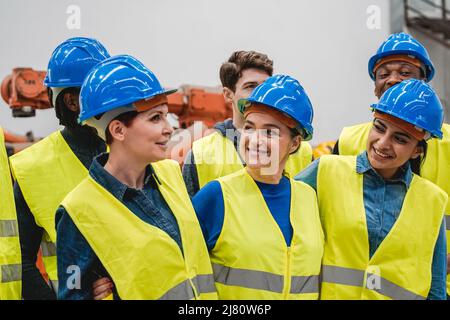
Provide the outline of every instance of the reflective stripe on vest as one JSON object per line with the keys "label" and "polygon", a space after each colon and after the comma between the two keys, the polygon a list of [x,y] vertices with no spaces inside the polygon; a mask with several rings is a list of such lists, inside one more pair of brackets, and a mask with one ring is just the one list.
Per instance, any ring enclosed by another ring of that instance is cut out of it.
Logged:
{"label": "reflective stripe on vest", "polygon": [[310,293],[319,293],[319,287],[320,277],[319,275],[317,276],[292,276],[291,279],[291,287],[290,292],[291,294]]}
{"label": "reflective stripe on vest", "polygon": [[[235,172],[243,168],[242,161],[232,141],[217,131],[209,135],[193,142],[192,150],[196,166],[200,189],[208,183],[208,182]],[[310,164],[312,160],[312,148],[308,142],[302,142],[301,146],[297,152],[289,157],[285,169],[286,174],[293,178],[296,175]]]}
{"label": "reflective stripe on vest", "polygon": [[[11,157],[11,167],[13,174],[19,185],[25,200],[31,211],[37,224],[44,229],[42,242],[51,242],[56,243],[55,215],[59,205],[66,195],[87,176],[88,171],[72,151],[62,136],[60,130],[53,133],[44,139]],[[51,280],[57,280],[56,256],[56,251],[49,247],[47,254],[43,260],[47,274]],[[55,256],[51,259],[50,252]],[[47,250],[44,244],[43,251]]]}
{"label": "reflective stripe on vest", "polygon": [[17,220],[0,220],[0,237],[18,237],[18,229]]}
{"label": "reflective stripe on vest", "polygon": [[[190,279],[184,281],[180,284],[171,289],[158,300],[190,300],[195,298],[195,294],[190,283]],[[212,293],[216,291],[214,283],[214,279],[212,275],[198,275],[192,279],[192,282],[196,288],[198,293],[202,294],[205,293]]]}
{"label": "reflective stripe on vest", "polygon": [[[321,299],[423,299],[427,296],[431,286],[431,269],[435,244],[438,236],[447,199],[447,195],[440,189],[425,179],[414,175],[406,195],[398,218],[391,230],[370,259],[367,226],[364,206],[363,189],[363,174],[356,173],[356,156],[322,156],[319,165],[317,183],[317,192],[322,223],[326,237],[323,262]],[[379,286],[368,285],[369,280],[379,284]]]}
{"label": "reflective stripe on vest", "polygon": [[221,186],[224,202],[224,221],[222,229],[215,246],[210,252],[216,284],[220,299],[318,299],[318,277],[320,272],[323,249],[323,234],[321,229],[316,197],[314,190],[302,182],[290,180],[291,189],[290,220],[293,230],[291,245],[287,247],[283,234],[273,217],[258,187],[246,170],[243,169],[235,173],[218,179]]}
{"label": "reflective stripe on vest", "polygon": [[[421,176],[433,182],[450,195],[450,166],[448,165],[450,162],[450,124],[444,123],[442,127],[443,135],[443,140],[433,139],[428,141],[427,154],[421,169]],[[366,149],[367,139],[372,126],[371,122],[350,127],[344,128],[339,139],[339,153],[342,155],[357,155]],[[447,231],[450,230],[449,216],[450,214],[450,201],[448,201],[446,211],[446,219]],[[447,254],[450,254],[450,232],[447,233]],[[447,294],[450,295],[450,274],[447,277]]]}
{"label": "reflective stripe on vest", "polygon": [[22,296],[21,267],[21,250],[20,246],[16,210],[14,200],[12,183],[10,169],[4,141],[4,137],[2,129],[0,127],[0,270],[0,300],[20,300]]}
{"label": "reflective stripe on vest", "polygon": [[[217,264],[213,264],[214,277],[216,282],[231,286],[236,286],[260,290],[264,290],[279,293],[283,293],[284,281],[284,276],[260,271],[250,270],[231,268]],[[291,276],[291,287],[290,292],[291,294],[314,293],[319,293],[319,276]]]}
{"label": "reflective stripe on vest", "polygon": [[[324,265],[322,268],[322,281],[325,282],[349,286],[364,287],[365,272],[361,270]],[[367,273],[367,278],[377,277],[380,284],[379,288],[370,288],[366,282],[366,288],[374,290],[394,300],[425,300],[426,298],[409,291],[375,274]]]}
{"label": "reflective stripe on vest", "polygon": [[273,274],[268,272],[231,268],[216,264],[213,264],[214,277],[216,282],[231,286],[237,286],[254,289],[263,290],[279,293],[283,293],[284,283],[284,277],[281,275]]}
{"label": "reflective stripe on vest", "polygon": [[56,256],[56,244],[52,242],[50,242],[43,240],[41,243],[42,255],[43,257],[47,257]]}
{"label": "reflective stripe on vest", "polygon": [[215,293],[216,291],[215,285],[214,278],[212,274],[208,274],[210,275],[198,275],[192,279],[192,281],[197,290],[197,292],[202,293]]}
{"label": "reflective stripe on vest", "polygon": [[7,264],[5,265],[1,265],[1,282],[4,283],[12,282],[21,280],[21,276],[22,268],[21,264]]}
{"label": "reflective stripe on vest", "polygon": [[90,177],[82,181],[64,200],[62,204],[111,277],[121,299],[217,299],[217,294],[213,283],[212,268],[199,223],[186,190],[178,163],[171,159],[151,164],[159,181],[158,188],[175,217],[180,229],[183,248],[183,253],[172,238],[164,231],[141,220],[116,198]]}

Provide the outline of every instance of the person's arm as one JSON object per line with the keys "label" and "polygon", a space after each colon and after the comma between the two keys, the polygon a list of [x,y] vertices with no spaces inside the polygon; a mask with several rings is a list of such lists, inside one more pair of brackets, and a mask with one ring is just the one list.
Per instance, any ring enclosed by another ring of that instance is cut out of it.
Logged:
{"label": "person's arm", "polygon": [[16,208],[19,231],[19,235],[22,261],[22,295],[25,300],[52,300],[56,299],[56,295],[52,290],[43,277],[36,265],[38,252],[43,234],[43,229],[37,225],[35,219],[28,206],[24,198],[19,185],[15,181],[14,188],[14,196]]}
{"label": "person's arm", "polygon": [[95,254],[84,237],[78,229],[68,214],[64,207],[60,206],[56,214],[57,238],[57,258],[59,286],[58,291],[58,299],[69,300],[83,300],[94,299],[93,285],[96,280],[105,277],[109,277]]}
{"label": "person's arm", "polygon": [[446,287],[447,265],[447,249],[446,230],[445,219],[444,219],[440,229],[439,235],[436,243],[433,257],[432,270],[432,281],[430,290],[428,296],[428,300],[447,300]]}
{"label": "person's arm", "polygon": [[187,189],[188,193],[191,198],[198,192],[200,188],[199,185],[198,175],[196,166],[193,152],[190,150],[187,155],[184,162],[182,170],[183,179],[184,179]]}
{"label": "person's arm", "polygon": [[208,250],[212,250],[215,246],[218,238],[222,230],[224,219],[224,204],[223,195],[220,183],[217,181],[212,181],[203,188],[192,198],[192,202],[199,221]]}
{"label": "person's arm", "polygon": [[300,173],[294,178],[295,180],[304,182],[305,183],[312,187],[317,193],[317,176],[320,159],[320,158],[314,161]]}
{"label": "person's arm", "polygon": [[333,149],[332,154],[337,155],[339,155],[339,140],[337,140],[335,144]]}

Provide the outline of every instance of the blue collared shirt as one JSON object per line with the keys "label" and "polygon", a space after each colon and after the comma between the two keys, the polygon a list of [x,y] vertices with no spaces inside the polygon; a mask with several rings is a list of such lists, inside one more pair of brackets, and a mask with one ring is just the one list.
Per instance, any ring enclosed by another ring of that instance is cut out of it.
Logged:
{"label": "blue collared shirt", "polygon": [[[409,162],[404,165],[399,171],[395,178],[391,180],[385,180],[374,170],[369,161],[366,151],[357,156],[356,168],[356,172],[364,175],[363,180],[363,189],[364,203],[369,239],[369,254],[371,258],[381,243],[390,231],[398,218],[407,192],[413,177]],[[432,266],[432,282],[429,294],[428,299],[435,299],[446,300],[446,280],[447,258],[445,220],[443,221],[435,247]],[[319,158],[294,178],[308,184],[317,191],[317,174],[320,160]]]}
{"label": "blue collared shirt", "polygon": [[[70,217],[64,207],[60,206],[56,214],[58,274],[59,284],[58,299],[93,299],[92,285],[98,278],[109,276],[97,256]],[[128,187],[106,171],[103,167],[108,159],[108,154],[102,154],[93,161],[89,173],[92,178],[126,206],[132,212],[143,221],[164,231],[175,241],[182,251],[182,245],[180,231],[175,217],[158,189],[156,176],[151,166],[147,166],[143,189],[139,190]],[[67,271],[74,269],[69,266],[78,266],[80,272],[81,288],[70,289],[67,283],[72,281],[73,272]]]}

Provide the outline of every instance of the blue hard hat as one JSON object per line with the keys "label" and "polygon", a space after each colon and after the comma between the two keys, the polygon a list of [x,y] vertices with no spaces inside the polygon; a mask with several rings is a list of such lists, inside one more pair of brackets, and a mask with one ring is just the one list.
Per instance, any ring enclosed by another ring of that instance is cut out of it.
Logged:
{"label": "blue hard hat", "polygon": [[48,64],[47,74],[43,84],[48,87],[80,87],[88,73],[96,64],[111,56],[101,43],[95,39],[82,37],[75,37],[67,40],[60,44],[53,52]]}
{"label": "blue hard hat", "polygon": [[415,79],[408,79],[391,87],[383,94],[378,103],[372,105],[372,109],[388,114],[405,121],[427,132],[432,136],[442,139],[443,134],[441,130],[444,119],[444,113],[442,105],[437,94],[430,85],[423,81]]}
{"label": "blue hard hat", "polygon": [[428,82],[433,79],[435,73],[435,69],[426,48],[418,41],[411,36],[405,33],[391,34],[386,41],[382,44],[375,55],[370,58],[368,65],[368,71],[371,78],[375,80],[374,68],[377,62],[382,58],[393,55],[410,55],[420,60],[423,64],[425,68],[425,76]]}
{"label": "blue hard hat", "polygon": [[280,111],[284,113],[297,122],[299,131],[302,133],[302,139],[307,141],[312,139],[313,131],[312,123],[313,119],[313,107],[304,89],[296,79],[286,75],[276,75],[271,77],[254,89],[249,98],[239,100],[238,105],[240,112],[244,113],[245,109],[253,103],[259,103]]}
{"label": "blue hard hat", "polygon": [[107,59],[95,66],[87,76],[82,86],[80,94],[80,109],[79,122],[82,123],[86,120],[109,111],[123,107],[131,106],[131,104],[137,101],[150,98],[162,94],[170,94],[177,91],[176,89],[172,90],[165,90],[160,83],[152,71],[151,71],[135,58],[128,55],[118,55]]}

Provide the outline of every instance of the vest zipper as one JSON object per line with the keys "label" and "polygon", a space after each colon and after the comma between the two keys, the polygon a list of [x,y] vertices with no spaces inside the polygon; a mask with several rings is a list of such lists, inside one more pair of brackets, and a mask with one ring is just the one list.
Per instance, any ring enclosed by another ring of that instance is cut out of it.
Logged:
{"label": "vest zipper", "polygon": [[188,279],[187,279],[189,283],[194,294],[194,300],[200,300],[200,292],[197,291],[197,288],[193,282],[191,277],[190,274],[190,268],[189,268],[187,259],[184,254],[184,252],[180,249],[182,256],[183,256],[186,273]]}
{"label": "vest zipper", "polygon": [[290,264],[291,256],[291,247],[287,247],[287,265],[284,284],[284,290],[283,299],[287,300],[289,296],[289,294],[291,287],[291,267],[290,269],[291,262]]}
{"label": "vest zipper", "polygon": [[194,300],[200,300],[200,294],[201,293],[197,292],[197,289],[192,280],[189,276],[189,273],[188,276],[188,280],[190,284],[194,294]]}

